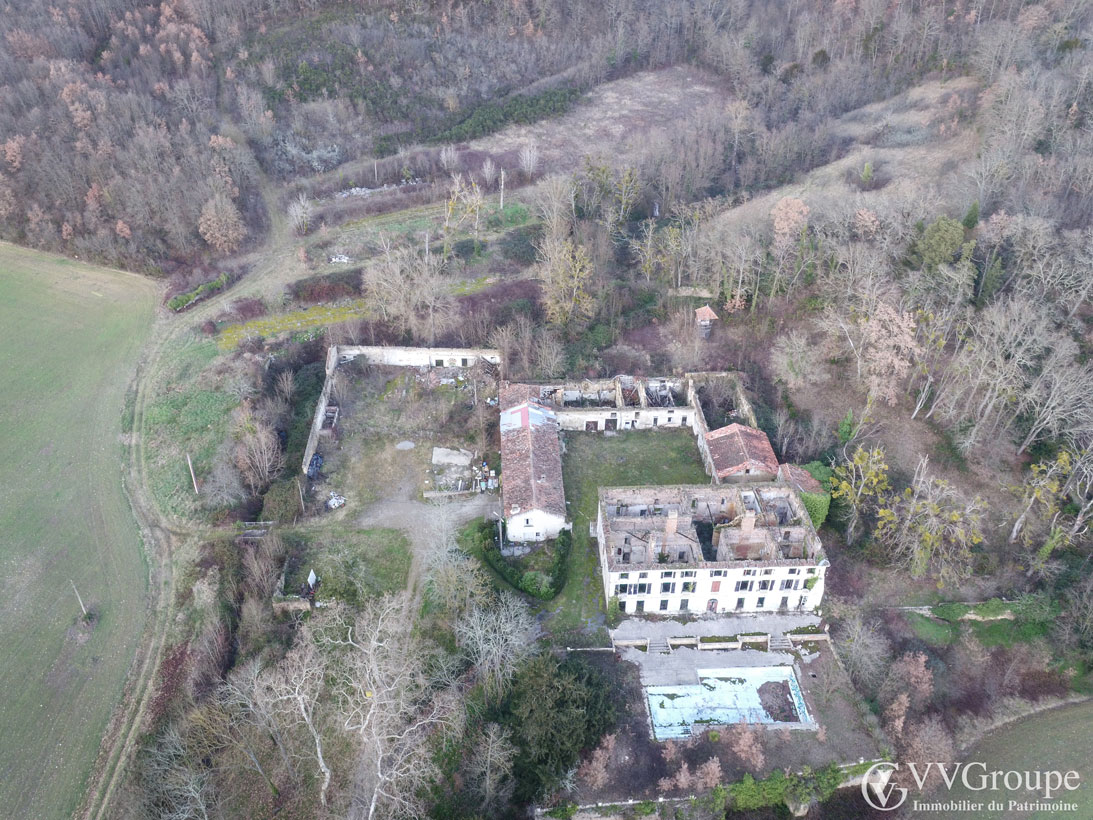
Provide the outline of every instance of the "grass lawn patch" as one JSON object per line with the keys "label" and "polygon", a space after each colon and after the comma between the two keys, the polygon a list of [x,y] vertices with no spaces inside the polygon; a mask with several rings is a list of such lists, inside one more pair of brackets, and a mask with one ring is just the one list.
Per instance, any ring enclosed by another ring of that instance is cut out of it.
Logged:
{"label": "grass lawn patch", "polygon": [[599,487],[666,484],[705,484],[709,482],[693,437],[689,430],[657,430],[653,431],[627,431],[611,437],[595,433],[568,433],[564,435],[563,476],[568,512],[573,525],[573,540],[567,582],[557,597],[541,607],[550,616],[546,628],[555,635],[582,630],[591,631],[605,623],[605,605],[595,543],[589,536],[589,523],[596,519]]}
{"label": "grass lawn patch", "polygon": [[991,621],[973,621],[968,623],[978,641],[986,648],[1001,647],[1010,648],[1017,643],[1031,643],[1046,637],[1050,631],[1052,623],[1048,622],[1043,623],[1029,622],[1022,623],[1009,620],[993,620]]}
{"label": "grass lawn patch", "polygon": [[338,600],[357,606],[367,598],[401,591],[406,588],[411,560],[410,545],[405,535],[399,530],[387,528],[365,529],[332,526],[319,531],[300,529],[285,536],[294,545],[288,563],[285,581],[285,593],[291,594],[297,591],[312,568],[322,580],[317,596],[318,600]]}
{"label": "grass lawn patch", "polygon": [[[0,342],[5,380],[0,396],[0,574],[0,689],[4,694],[0,702],[0,803],[7,818],[56,818],[72,816],[80,800],[111,715],[119,699],[145,621],[147,573],[139,532],[122,487],[123,423],[127,389],[136,368],[140,348],[151,330],[159,288],[142,277],[0,243]],[[69,582],[74,581],[88,608],[97,613],[93,628],[77,622],[81,612]]]}
{"label": "grass lawn patch", "polygon": [[938,620],[913,612],[906,612],[905,618],[917,636],[926,643],[938,647],[950,645],[956,639],[958,628],[947,622]]}
{"label": "grass lawn patch", "polygon": [[164,370],[154,398],[150,400],[144,415],[141,433],[145,438],[149,485],[162,512],[181,519],[193,518],[203,512],[195,495],[185,455],[190,454],[196,475],[201,479],[209,473],[218,449],[227,436],[231,420],[231,412],[239,403],[239,399],[225,390],[221,377],[214,374],[218,349],[213,342],[192,337],[164,357]]}
{"label": "grass lawn patch", "polygon": [[369,312],[367,300],[353,300],[346,303],[337,305],[322,305],[253,320],[249,322],[229,325],[221,329],[217,342],[223,351],[233,349],[246,339],[259,337],[266,338],[287,332],[305,332],[366,316]]}

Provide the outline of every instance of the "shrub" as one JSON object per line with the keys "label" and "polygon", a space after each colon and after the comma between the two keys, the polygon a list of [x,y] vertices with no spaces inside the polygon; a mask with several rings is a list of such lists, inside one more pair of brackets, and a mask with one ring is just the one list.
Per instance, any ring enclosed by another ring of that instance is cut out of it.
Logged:
{"label": "shrub", "polygon": [[826,493],[807,493],[801,493],[801,499],[808,513],[814,527],[818,530],[825,521],[829,513],[831,498],[830,494]]}
{"label": "shrub", "polygon": [[178,294],[170,299],[167,304],[170,309],[177,312],[189,307],[200,299],[224,289],[231,282],[228,273],[223,273],[215,279],[201,284],[191,290]]}
{"label": "shrub", "polygon": [[949,602],[941,604],[934,607],[931,611],[934,616],[943,620],[954,623],[958,621],[972,609],[968,606],[963,604]]}
{"label": "shrub", "polygon": [[300,302],[317,303],[356,297],[360,296],[362,291],[361,274],[362,269],[358,267],[349,270],[311,276],[296,281],[287,286],[288,295],[293,299]]}
{"label": "shrub", "polygon": [[300,513],[299,490],[294,477],[273,483],[264,496],[261,519],[267,521],[273,521],[291,524]]}
{"label": "shrub", "polygon": [[972,230],[978,225],[979,219],[979,205],[978,200],[975,200],[969,208],[962,221],[963,227],[967,230]]}
{"label": "shrub", "polygon": [[550,89],[533,96],[515,95],[501,103],[488,103],[478,107],[465,119],[438,134],[433,141],[451,143],[471,140],[499,130],[510,124],[529,124],[546,117],[564,113],[580,95],[579,89],[574,88]]}
{"label": "shrub", "polygon": [[825,491],[830,491],[831,485],[830,483],[833,476],[834,472],[830,466],[819,461],[812,461],[802,466],[814,478],[821,483]]}

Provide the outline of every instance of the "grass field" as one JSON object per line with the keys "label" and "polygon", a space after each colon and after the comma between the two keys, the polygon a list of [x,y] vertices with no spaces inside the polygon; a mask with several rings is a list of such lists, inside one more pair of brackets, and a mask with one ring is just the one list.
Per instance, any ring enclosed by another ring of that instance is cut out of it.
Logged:
{"label": "grass field", "polygon": [[[1089,764],[1093,757],[1093,735],[1087,729],[1093,722],[1093,701],[1054,709],[1021,719],[991,733],[962,756],[965,762],[977,761],[986,764],[986,771],[1078,771],[1081,784],[1079,790],[1052,794],[1052,802],[1063,801],[1077,804],[1077,809],[1069,811],[1016,811],[1008,809],[1010,799],[1021,802],[1037,800],[1037,795],[1023,791],[973,791],[963,788],[958,780],[951,791],[941,790],[931,796],[930,800],[963,800],[985,803],[995,800],[1000,801],[1007,807],[999,811],[984,810],[965,813],[980,820],[1008,820],[1015,818],[1038,820],[1056,817],[1093,818],[1093,779]],[[943,816],[935,812],[910,812],[911,817],[934,818]],[[982,770],[975,766],[972,771],[971,785],[978,785],[978,776]],[[907,800],[916,795],[912,792]]]}
{"label": "grass field", "polygon": [[564,438],[563,474],[566,498],[573,527],[573,543],[567,582],[560,595],[543,607],[551,616],[548,627],[556,637],[568,632],[571,646],[577,630],[593,631],[604,623],[603,593],[596,548],[588,533],[589,523],[596,519],[599,487],[668,484],[709,484],[693,435],[689,430],[666,430],[625,432],[611,437],[593,433],[568,433]]}
{"label": "grass field", "polygon": [[[147,574],[137,527],[122,489],[122,422],[126,391],[154,314],[155,287],[142,278],[0,243],[0,338],[5,376],[0,398],[0,662],[0,814],[10,817],[57,818],[70,816],[78,803],[111,714],[118,701],[144,623]],[[99,618],[92,630],[77,624],[80,612],[70,579]]]}

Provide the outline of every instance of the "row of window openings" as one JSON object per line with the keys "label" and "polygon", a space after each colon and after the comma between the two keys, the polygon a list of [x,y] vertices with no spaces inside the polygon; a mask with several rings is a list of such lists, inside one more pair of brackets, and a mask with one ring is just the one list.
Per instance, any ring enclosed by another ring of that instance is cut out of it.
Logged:
{"label": "row of window openings", "polygon": [[[796,590],[801,588],[801,581],[798,579],[785,579],[780,582],[779,591],[791,590]],[[755,582],[751,581],[738,581],[735,587],[735,591],[753,591]],[[773,579],[759,581],[758,591],[768,591],[773,590],[775,581]]]}
{"label": "row of window openings", "polygon": [[[679,611],[690,611],[690,602],[686,598],[680,601]],[[783,596],[779,605],[779,609],[785,610],[789,608],[789,596]],[[801,595],[798,600],[797,609],[804,609],[807,605],[807,596]],[[645,601],[639,599],[635,604],[635,612],[645,612]],[[659,611],[668,611],[669,603],[668,599],[662,599],[659,603]],[[761,595],[756,602],[756,609],[766,608],[765,597]],[[735,610],[743,610],[745,606],[745,598],[737,598]],[[711,611],[715,611],[717,603],[715,599],[711,600],[706,608]],[[619,610],[625,613],[627,604],[625,601],[619,601]]]}
{"label": "row of window openings", "polygon": [[[727,570],[710,570],[710,577],[716,578],[726,576]],[[676,571],[662,571],[659,576],[661,579],[676,578]],[[687,578],[696,577],[696,571],[680,571],[679,576],[682,578]],[[756,574],[756,569],[743,570],[744,577],[753,576]],[[799,572],[799,568],[787,568],[787,575],[797,575]],[[761,570],[764,576],[773,574],[775,569],[769,568]],[[812,575],[816,572],[815,568],[806,568],[803,573],[807,575]],[[628,572],[619,573],[619,579],[629,579],[630,573]],[[648,577],[648,572],[639,572],[638,578],[643,579]]]}
{"label": "row of window openings", "polygon": [[[653,585],[649,583],[639,583],[635,584],[615,584],[615,595],[624,595],[646,594],[650,593]],[[787,579],[781,581],[778,591],[789,591],[803,589],[800,580]],[[662,582],[660,586],[661,594],[676,594],[677,587],[676,582]],[[754,591],[754,582],[741,581],[736,584],[734,592],[749,592]],[[759,581],[758,592],[774,591],[775,580]],[[696,582],[683,582],[680,589],[680,593],[692,593],[696,591]],[[710,592],[715,593],[720,592],[721,581],[712,581]]]}

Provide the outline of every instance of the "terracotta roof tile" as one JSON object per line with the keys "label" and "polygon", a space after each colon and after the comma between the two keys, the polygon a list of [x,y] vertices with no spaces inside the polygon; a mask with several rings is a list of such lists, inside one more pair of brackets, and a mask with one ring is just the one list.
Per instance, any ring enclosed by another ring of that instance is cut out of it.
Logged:
{"label": "terracotta roof tile", "polygon": [[800,492],[815,493],[823,492],[823,485],[801,466],[794,464],[781,464],[779,470],[779,478],[794,487]]}
{"label": "terracotta roof tile", "polygon": [[779,464],[766,434],[757,429],[735,423],[704,434],[714,466],[718,476],[723,478],[750,470],[777,474]]}
{"label": "terracotta roof tile", "polygon": [[702,307],[695,310],[696,321],[713,321],[718,319],[717,315],[707,304]]}
{"label": "terracotta roof tile", "polygon": [[529,391],[538,390],[531,385],[502,385],[501,398],[502,413],[501,426],[502,495],[505,518],[516,512],[539,510],[565,518],[566,514],[562,477],[561,452],[558,423],[553,411],[533,400],[528,401]]}

